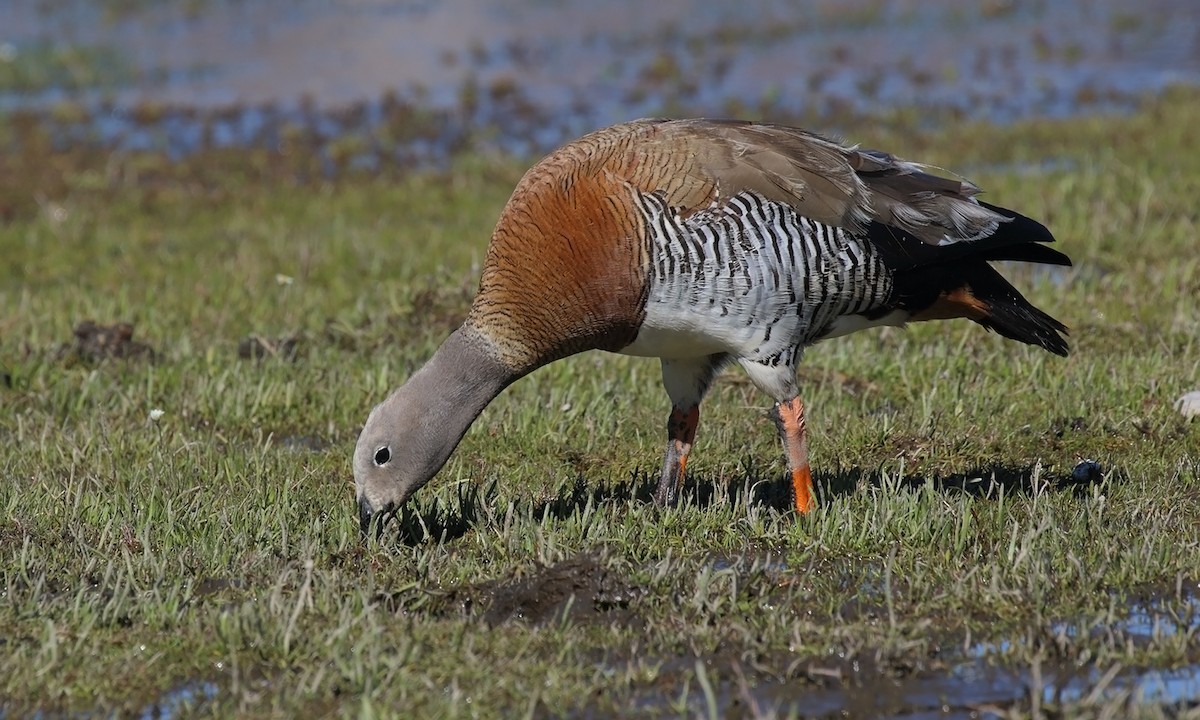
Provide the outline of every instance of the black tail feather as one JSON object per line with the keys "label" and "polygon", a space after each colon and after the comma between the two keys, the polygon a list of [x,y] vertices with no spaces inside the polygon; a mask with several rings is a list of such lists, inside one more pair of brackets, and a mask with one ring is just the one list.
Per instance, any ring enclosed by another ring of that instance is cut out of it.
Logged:
{"label": "black tail feather", "polygon": [[929,265],[942,265],[969,258],[988,260],[1012,260],[1070,266],[1071,262],[1066,255],[1044,245],[1056,241],[1044,224],[1003,207],[980,203],[1009,219],[1001,223],[992,235],[974,240],[957,242],[946,245],[930,245],[899,229],[876,222],[869,225],[867,235],[888,266],[899,273]]}
{"label": "black tail feather", "polygon": [[1041,244],[1028,243],[1024,244],[1004,246],[987,253],[981,254],[979,258],[990,261],[1014,261],[1066,266],[1072,266],[1072,260],[1063,253],[1059,251]]}
{"label": "black tail feather", "polygon": [[868,229],[868,237],[894,275],[893,307],[910,311],[916,320],[955,317],[967,317],[1004,337],[1040,347],[1061,356],[1068,355],[1067,327],[1033,305],[990,265],[989,261],[1012,261],[1069,266],[1072,262],[1068,256],[1045,245],[1055,240],[1048,229],[1039,222],[1004,208],[981,203],[1012,220],[1000,224],[992,236],[934,247],[896,228],[874,223]]}
{"label": "black tail feather", "polygon": [[1066,326],[1031,303],[991,266],[984,263],[973,264],[963,278],[963,285],[969,287],[974,297],[986,305],[988,309],[986,316],[975,321],[984,327],[1010,339],[1041,347],[1059,356],[1068,356],[1069,346],[1064,336],[1069,333]]}
{"label": "black tail feather", "polygon": [[978,200],[980,205],[1011,219],[1005,222],[992,238],[1004,235],[1021,238],[1020,242],[1051,243],[1056,241],[1048,228],[1040,222],[1009,209]]}

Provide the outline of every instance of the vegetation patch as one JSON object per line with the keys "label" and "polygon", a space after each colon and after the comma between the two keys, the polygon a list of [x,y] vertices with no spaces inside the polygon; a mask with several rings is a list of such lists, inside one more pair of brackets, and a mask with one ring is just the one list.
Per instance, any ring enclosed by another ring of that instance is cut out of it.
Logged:
{"label": "vegetation patch", "polygon": [[494,221],[528,161],[461,154],[441,170],[300,176],[272,152],[198,153],[175,163],[160,155],[60,148],[15,116],[0,118],[0,138],[24,137],[0,161],[0,510],[0,714],[505,717],[710,716],[878,716],[950,712],[998,717],[1185,717],[1200,703],[1200,427],[1176,403],[1200,384],[1200,279],[1194,178],[1200,177],[1200,95],[1179,90],[1127,116],[929,129],[885,122],[842,128],[847,138],[964,173],[997,201],[1047,222],[1076,266],[1055,272],[1002,268],[1031,300],[1071,326],[1072,356],[1062,359],[1006,341],[964,321],[867,332],[812,347],[801,371],[820,508],[809,517],[793,515],[767,401],[734,371],[719,379],[706,405],[680,506],[663,510],[650,503],[669,412],[656,361],[592,353],[557,362],[512,385],[479,419],[439,477],[407,506],[381,539],[361,540],[353,500],[349,454],[368,409],[415,370],[467,311]]}

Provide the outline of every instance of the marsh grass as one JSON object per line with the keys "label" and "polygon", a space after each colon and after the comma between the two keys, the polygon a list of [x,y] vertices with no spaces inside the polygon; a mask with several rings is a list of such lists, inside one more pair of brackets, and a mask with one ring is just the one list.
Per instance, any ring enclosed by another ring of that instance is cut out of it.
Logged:
{"label": "marsh grass", "polygon": [[[814,698],[841,692],[857,716],[916,709],[894,691],[914,679],[949,676],[963,663],[1016,670],[1029,686],[983,708],[997,715],[1193,715],[1200,691],[1160,704],[1120,682],[1134,669],[1200,667],[1196,596],[1200,570],[1200,429],[1172,409],[1174,398],[1200,385],[1200,270],[1195,203],[1200,166],[1200,96],[1180,91],[1130,116],[917,132],[886,123],[844,130],[850,137],[963,172],[988,190],[988,198],[1046,220],[1077,265],[1063,272],[1005,268],[1030,299],[1071,326],[1072,357],[1065,360],[1003,340],[963,321],[865,333],[812,348],[802,369],[821,507],[810,518],[791,515],[767,402],[736,372],[724,376],[706,404],[682,505],[659,511],[647,499],[660,458],[666,403],[655,362],[589,352],[552,365],[517,383],[485,411],[447,466],[380,541],[361,542],[353,513],[349,453],[366,411],[425,360],[468,307],[491,226],[524,164],[464,158],[447,172],[298,184],[206,168],[203,156],[174,167],[130,156],[68,163],[37,187],[8,183],[0,205],[16,209],[0,227],[0,508],[0,714],[169,711],[178,714],[425,716],[778,715],[835,712]],[[154,355],[98,360],[70,352],[78,322],[128,322]],[[238,345],[250,337],[296,339],[296,353],[239,358]],[[1067,697],[1042,690],[1072,673],[1085,689]],[[1103,478],[1072,478],[1073,467],[1087,457],[1103,465]],[[1122,623],[1149,611],[1160,630],[1138,634]],[[948,707],[978,710],[972,698],[949,693]],[[126,170],[141,162],[157,167],[152,181]]]}

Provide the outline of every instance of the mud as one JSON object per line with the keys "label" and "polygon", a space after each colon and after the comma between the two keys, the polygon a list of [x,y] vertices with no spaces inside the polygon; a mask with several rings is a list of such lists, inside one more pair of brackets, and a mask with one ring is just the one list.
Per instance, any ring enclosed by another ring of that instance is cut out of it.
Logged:
{"label": "mud", "polygon": [[632,616],[631,608],[645,591],[623,579],[607,568],[596,556],[581,555],[542,569],[526,578],[496,586],[491,591],[491,601],[483,616],[485,621],[493,626],[510,621],[520,621],[532,624],[541,624],[567,619],[577,622],[628,622]]}
{"label": "mud", "polygon": [[[1091,660],[1089,637],[1121,647],[1128,643],[1144,645],[1166,636],[1200,634],[1200,602],[1194,581],[1180,577],[1173,586],[1145,587],[1123,602],[1127,613],[1110,624],[1085,624],[1080,621],[1051,621],[1032,632],[980,643],[932,629],[924,640],[892,648],[856,645],[852,639],[829,648],[825,655],[798,656],[783,649],[749,652],[733,643],[722,643],[713,654],[650,657],[621,645],[595,649],[595,663],[618,676],[643,675],[637,668],[657,667],[653,681],[634,688],[618,709],[625,715],[678,716],[684,687],[689,688],[683,713],[689,716],[768,717],[793,714],[818,718],[1002,718],[1013,708],[1028,714],[1032,708],[1091,699],[1130,699],[1159,705],[1169,713],[1200,706],[1200,646],[1193,646],[1184,664],[1173,667],[1126,667],[1117,662],[1100,665]],[[415,589],[374,598],[386,611],[405,615],[476,618],[484,630],[511,623],[550,626],[563,622],[631,627],[645,621],[637,610],[647,591],[626,577],[603,554],[585,553],[520,574],[438,591]],[[183,717],[217,700],[224,688],[216,682],[201,679],[181,683],[146,705],[143,717]],[[782,577],[795,572],[770,551],[710,559],[714,569],[736,567],[741,572],[763,572]],[[245,590],[243,581],[212,576],[198,581],[192,590],[196,601],[220,601],[226,593]],[[587,704],[570,713],[539,707],[538,717],[611,718],[610,706]],[[837,562],[824,569],[812,568],[814,572],[838,572]],[[1067,647],[1074,643],[1089,651],[1082,655]]]}
{"label": "mud", "polygon": [[1014,707],[1028,710],[1035,702],[1042,705],[1077,702],[1095,693],[1096,699],[1135,696],[1146,702],[1156,702],[1168,708],[1187,708],[1200,700],[1200,664],[1176,669],[1138,669],[1082,667],[1053,663],[1016,667],[997,666],[985,661],[953,663],[939,671],[922,670],[904,678],[863,672],[841,678],[841,686],[804,690],[788,684],[758,686],[750,695],[760,708],[793,709],[811,717],[913,718],[993,718],[1005,716],[1005,711]]}
{"label": "mud", "polygon": [[[1168,668],[1126,667],[1117,662],[1100,666],[1088,659],[1050,652],[1044,637],[1016,637],[996,643],[966,643],[959,637],[931,635],[927,642],[905,650],[864,648],[848,652],[834,648],[826,657],[795,658],[783,653],[750,658],[731,647],[710,655],[657,658],[658,678],[654,685],[636,692],[630,708],[638,714],[675,714],[686,676],[693,677],[686,714],[698,716],[755,717],[797,714],[808,718],[998,718],[1014,707],[1026,712],[1035,707],[1094,699],[1130,699],[1179,711],[1200,706],[1200,650],[1193,651],[1188,664]],[[1148,596],[1130,603],[1127,617],[1107,626],[1084,629],[1067,622],[1050,623],[1043,636],[1073,637],[1081,633],[1104,634],[1121,642],[1147,643],[1157,635],[1200,632],[1200,599],[1183,588],[1147,590]],[[604,662],[618,673],[628,664],[648,662],[646,657],[624,658],[611,651]],[[694,678],[702,672],[712,691],[710,698],[700,691]],[[607,716],[593,708],[582,708],[571,717],[586,718]],[[1018,645],[1030,646],[1034,653],[1022,655],[1014,652]],[[1180,583],[1194,589],[1195,583]]]}
{"label": "mud", "polygon": [[[1190,655],[1190,663],[1170,668],[1125,667],[1118,663],[1095,665],[1087,637],[1124,646],[1129,643],[1144,645],[1166,635],[1200,633],[1200,600],[1194,594],[1195,583],[1181,579],[1174,588],[1146,588],[1129,601],[1126,617],[1110,624],[1087,626],[1074,621],[1052,621],[1037,631],[999,641],[979,642],[931,631],[927,639],[901,648],[834,646],[827,655],[799,657],[782,650],[751,654],[724,644],[713,654],[652,658],[613,647],[597,650],[598,664],[619,676],[636,667],[657,666],[655,682],[634,691],[624,709],[635,714],[675,714],[683,687],[690,684],[687,714],[751,717],[797,712],[806,717],[948,718],[998,718],[1010,709],[1109,698],[1134,698],[1172,708],[1194,707],[1200,700],[1200,649]],[[586,553],[517,577],[493,580],[433,593],[425,592],[376,598],[390,611],[405,614],[475,616],[491,627],[514,622],[541,625],[563,622],[635,625],[639,621],[638,604],[647,591],[623,577],[601,556]],[[731,568],[783,577],[792,571],[773,553],[711,558],[714,569]],[[850,614],[882,616],[879,596],[858,573],[853,581],[862,585],[862,601]],[[587,706],[569,715],[578,718],[606,717],[610,710]],[[700,672],[713,691],[707,698],[696,682]],[[1068,647],[1078,641],[1083,656]],[[812,572],[838,572],[832,567]]]}
{"label": "mud", "polygon": [[133,339],[134,326],[126,321],[109,326],[102,326],[91,320],[86,320],[79,323],[74,330],[74,341],[61,345],[57,353],[58,358],[68,364],[79,362],[94,364],[110,359],[132,360],[137,359],[155,360],[157,356],[156,351],[148,345]]}
{"label": "mud", "polygon": [[374,599],[392,612],[440,617],[455,615],[476,616],[492,627],[511,622],[541,625],[567,621],[582,623],[627,624],[634,620],[637,600],[645,595],[644,589],[624,579],[607,567],[603,559],[595,554],[581,554],[549,566],[538,567],[526,576],[486,581],[434,592],[409,592],[391,595],[383,594]]}
{"label": "mud", "polygon": [[[806,717],[939,718],[998,718],[1010,709],[1110,698],[1158,703],[1165,708],[1195,707],[1200,701],[1200,649],[1192,653],[1188,664],[1168,668],[1126,667],[1118,663],[1096,666],[1088,643],[1096,639],[1119,646],[1147,644],[1163,636],[1200,633],[1200,600],[1194,594],[1195,583],[1180,578],[1175,587],[1145,588],[1128,601],[1126,616],[1108,625],[1082,625],[1077,621],[1051,621],[1037,631],[997,641],[979,642],[931,631],[925,640],[900,648],[834,646],[826,656],[797,657],[783,650],[751,654],[724,644],[713,654],[650,658],[614,647],[597,650],[598,664],[619,676],[636,667],[657,666],[655,682],[634,691],[624,710],[638,714],[676,714],[683,687],[690,685],[686,713],[704,716],[715,710],[721,717],[758,717],[797,712]],[[612,569],[602,556],[586,553],[517,577],[492,580],[433,593],[415,591],[377,598],[390,612],[475,617],[492,627],[513,622],[542,625],[564,622],[630,625],[639,622],[638,604],[647,591]],[[714,569],[739,568],[739,572],[762,572],[781,578],[793,572],[774,553],[710,558]],[[860,573],[846,573],[848,582],[859,584],[861,600],[846,615],[884,617],[881,596]],[[569,715],[578,718],[607,717],[610,710],[586,706]],[[696,682],[700,672],[713,691],[708,698]],[[817,573],[838,572],[837,564],[804,570]]]}
{"label": "mud", "polygon": [[1175,670],[1119,671],[1111,677],[1097,667],[1081,669],[1061,665],[1015,668],[997,667],[984,662],[956,664],[943,672],[922,672],[906,678],[867,678],[860,674],[839,687],[800,693],[786,686],[759,688],[754,698],[760,706],[794,709],[808,716],[823,717],[904,718],[1000,718],[1011,708],[1029,709],[1035,701],[1042,705],[1077,702],[1099,689],[1099,698],[1139,693],[1145,702],[1158,701],[1166,707],[1183,708],[1200,697],[1200,665]]}

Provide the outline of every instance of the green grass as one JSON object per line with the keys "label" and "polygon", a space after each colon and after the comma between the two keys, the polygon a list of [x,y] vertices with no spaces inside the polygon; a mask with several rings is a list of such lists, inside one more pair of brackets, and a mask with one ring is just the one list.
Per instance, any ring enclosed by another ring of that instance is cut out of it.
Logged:
{"label": "green grass", "polygon": [[117,49],[101,46],[79,46],[61,47],[45,43],[32,43],[16,46],[10,43],[2,43],[6,46],[0,53],[0,92],[13,93],[39,92],[49,89],[69,90],[86,88],[111,89],[128,84],[135,75],[127,59]]}
{"label": "green grass", "polygon": [[[97,710],[136,714],[157,701],[193,700],[177,711],[202,714],[481,717],[561,714],[764,715],[802,711],[821,693],[862,694],[862,717],[891,708],[890,692],[983,655],[982,667],[1047,679],[1084,668],[1084,692],[1055,701],[1036,690],[995,705],[999,715],[1158,716],[1171,709],[1091,689],[1140,669],[1200,666],[1195,596],[1200,573],[1200,427],[1171,408],[1176,397],[1200,386],[1200,258],[1195,198],[1200,170],[1200,95],[1178,92],[1131,116],[913,132],[883,123],[842,129],[850,138],[968,174],[996,201],[1047,221],[1077,265],[1062,275],[1006,268],[1030,299],[1071,326],[1072,356],[1064,361],[958,321],[863,333],[812,348],[802,370],[821,506],[810,518],[786,513],[781,456],[764,399],[735,371],[724,376],[706,403],[683,506],[660,512],[646,498],[661,457],[667,403],[654,361],[591,353],[554,364],[517,383],[487,409],[443,471],[381,542],[359,541],[349,456],[366,411],[424,361],[467,309],[491,227],[524,163],[464,159],[444,173],[291,185],[261,157],[206,156],[172,167],[153,157],[62,155],[35,144],[0,162],[10,175],[0,189],[0,322],[0,716]],[[156,356],[95,362],[68,349],[76,323],[129,321]],[[297,338],[297,358],[241,359],[237,346],[248,337]],[[1140,602],[1160,617],[1183,613],[1176,632],[1138,633],[1121,624]],[[1066,478],[1085,456],[1105,465],[1102,484],[1074,486]]]}

